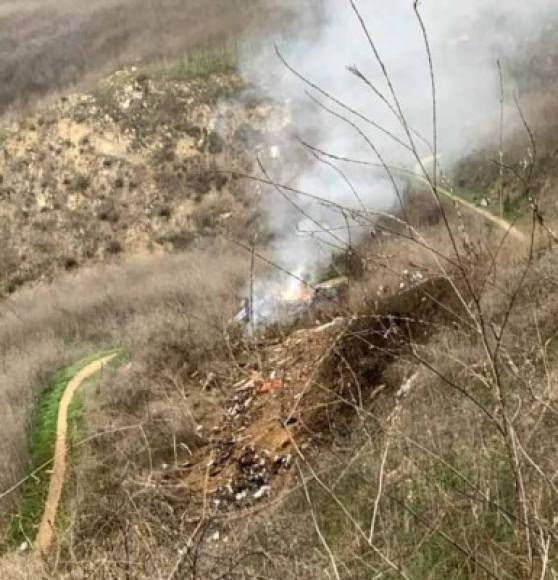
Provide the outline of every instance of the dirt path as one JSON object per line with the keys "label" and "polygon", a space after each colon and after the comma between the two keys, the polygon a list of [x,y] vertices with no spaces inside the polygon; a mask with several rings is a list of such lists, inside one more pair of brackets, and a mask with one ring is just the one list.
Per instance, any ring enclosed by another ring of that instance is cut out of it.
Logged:
{"label": "dirt path", "polygon": [[524,233],[511,223],[474,204],[463,199],[452,193],[448,189],[437,187],[438,192],[454,202],[475,212],[505,231],[509,236],[519,241],[527,241],[527,237]]}
{"label": "dirt path", "polygon": [[64,482],[66,466],[66,445],[68,422],[68,410],[74,395],[81,386],[83,382],[98,372],[108,363],[116,357],[116,353],[101,358],[89,364],[74,376],[68,384],[59,405],[53,468],[46,502],[33,549],[36,554],[45,554],[51,545],[54,533],[54,523],[62,492]]}
{"label": "dirt path", "polygon": [[[493,223],[498,227],[506,232],[512,238],[518,241],[525,242],[528,240],[527,236],[517,227],[503,218],[499,217],[484,209],[454,194],[446,188],[437,186],[437,192],[455,203],[472,211],[483,217],[484,219]],[[433,157],[430,156],[421,160],[421,164],[417,164],[415,171],[416,178],[426,184],[429,184],[428,180],[423,177],[422,167],[427,167],[433,165]]]}

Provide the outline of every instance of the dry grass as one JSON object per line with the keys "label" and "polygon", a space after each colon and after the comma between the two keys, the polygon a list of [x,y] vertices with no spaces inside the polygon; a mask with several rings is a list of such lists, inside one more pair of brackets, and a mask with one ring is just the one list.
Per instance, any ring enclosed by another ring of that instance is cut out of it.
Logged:
{"label": "dry grass", "polygon": [[77,6],[69,0],[42,2],[35,0],[25,0],[12,6],[13,2],[3,2],[0,6],[2,38],[1,45],[3,57],[0,62],[0,104],[5,107],[30,100],[87,80],[91,81],[110,70],[140,59],[147,61],[180,55],[194,48],[209,47],[235,40],[257,26],[261,32],[269,22],[275,27],[288,15],[288,2],[278,9],[277,3],[266,0],[221,0],[210,2],[203,0],[98,0]]}
{"label": "dry grass", "polygon": [[0,562],[0,576],[6,580],[47,580],[48,575],[42,564],[38,560],[33,561],[25,556],[13,555],[7,555]]}
{"label": "dry grass", "polygon": [[[200,519],[200,499],[161,475],[168,463],[174,471],[187,463],[189,452],[207,443],[205,425],[209,426],[234,375],[233,362],[221,338],[195,325],[189,334],[185,324],[156,310],[149,317],[136,319],[140,325],[149,324],[149,332],[131,330],[135,359],[97,392],[89,407],[96,429],[127,429],[102,438],[82,455],[71,492],[74,510],[69,534],[60,538],[60,555],[70,554],[72,578],[148,578],[169,574],[177,563],[176,573],[206,578],[332,578],[333,561],[341,578],[398,577],[418,578],[486,577],[486,569],[498,571],[497,578],[513,577],[526,565],[517,543],[513,482],[504,445],[490,419],[458,391],[447,386],[451,380],[490,405],[491,392],[482,386],[484,353],[478,336],[462,323],[460,309],[454,316],[422,301],[420,289],[412,301],[353,299],[352,314],[366,315],[326,364],[332,373],[327,381],[321,374],[316,388],[332,390],[332,403],[340,395],[345,399],[345,413],[327,412],[314,447],[297,457],[304,478],[261,514]],[[358,289],[361,294],[375,294],[379,283],[388,289],[387,296],[396,293],[402,276],[392,278],[409,260],[426,275],[437,275],[431,252],[402,250],[395,237],[368,249],[369,268]],[[501,252],[496,278],[487,287],[482,304],[487,317],[496,324],[507,308],[501,285],[512,287],[526,258],[517,245]],[[445,380],[417,362],[412,350],[380,340],[369,315],[380,312],[378,304],[392,314],[418,322],[414,348]],[[548,447],[537,449],[532,429],[540,412],[539,403],[511,382],[509,400],[514,409],[520,396],[525,414],[519,436],[531,445],[525,449],[539,466],[556,453]],[[543,255],[530,276],[510,328],[510,337],[525,323],[525,305],[543,273],[552,288],[552,255]],[[536,521],[547,521],[551,488],[526,467],[525,473]],[[526,344],[533,340],[539,345],[552,330],[541,319],[532,334],[522,333],[522,345],[505,345],[517,365],[529,365]],[[468,273],[477,281],[491,259],[489,249],[478,243],[477,253],[467,260]],[[431,227],[422,232],[440,253],[448,247],[442,228]],[[365,405],[355,408],[346,385],[358,377]],[[539,297],[547,308],[548,322],[555,318],[553,293],[548,291]],[[398,250],[405,260],[387,257],[392,271],[377,265],[377,256]],[[418,369],[419,373],[405,396],[396,393]],[[367,355],[367,340],[381,350]],[[189,546],[183,562],[177,550]],[[553,472],[551,462],[543,467],[549,476]],[[551,413],[544,419],[552,433]],[[157,472],[156,484],[150,485],[151,474]],[[367,539],[374,520],[373,542]],[[211,372],[210,390],[203,391]],[[455,269],[448,268],[448,276],[455,276]],[[219,531],[220,541],[210,540]],[[55,578],[64,568],[55,567]],[[540,395],[545,400],[543,380]]]}
{"label": "dry grass", "polygon": [[[429,339],[415,332],[408,353],[402,353],[378,375],[361,375],[375,355],[366,353],[367,335],[360,329],[341,352],[344,356],[333,368],[338,369],[349,363],[364,389],[373,388],[363,408],[355,406],[348,428],[341,416],[330,422],[327,443],[298,454],[300,473],[296,487],[285,492],[271,510],[252,520],[240,536],[237,527],[220,527],[222,536],[228,538],[230,550],[220,543],[222,561],[226,553],[239,564],[231,578],[408,578],[412,579],[523,578],[552,578],[558,557],[554,541],[557,408],[555,382],[557,355],[555,345],[558,302],[555,295],[557,259],[553,252],[543,252],[532,263],[526,279],[522,280],[527,261],[526,250],[516,247],[501,256],[495,275],[482,293],[482,312],[487,325],[498,332],[510,312],[509,302],[515,288],[521,285],[502,343],[501,373],[502,402],[497,394],[482,336],[468,325],[464,311],[454,317],[440,309],[427,319],[418,307],[411,319],[427,323]],[[501,413],[511,418],[515,442],[520,450],[518,460],[526,512],[520,510],[517,502],[518,480],[506,441],[500,430]],[[485,253],[475,271],[486,271],[483,265],[492,258]],[[206,543],[204,553],[208,567],[213,553]],[[336,390],[334,376],[328,384],[315,385]],[[342,383],[345,404],[349,398],[346,383]],[[390,359],[389,348],[376,355]],[[399,317],[408,313],[398,308]]]}
{"label": "dry grass", "polygon": [[[131,361],[87,398],[89,428],[100,436],[81,452],[66,497],[69,524],[50,563],[51,577],[94,578],[314,579],[349,578],[465,579],[470,578],[551,578],[558,559],[555,541],[557,396],[555,392],[558,259],[536,239],[535,252],[511,239],[500,247],[498,234],[457,211],[448,211],[459,256],[451,253],[452,242],[427,198],[412,208],[412,221],[421,228],[421,242],[402,240],[400,228],[361,248],[363,273],[352,289],[347,311],[356,321],[324,363],[325,370],[308,388],[328,391],[322,421],[303,425],[312,443],[296,449],[291,486],[263,511],[212,515],[204,500],[165,473],[187,471],[190,454],[210,440],[209,426],[232,384],[239,353],[232,351],[223,328],[234,307],[234,290],[246,282],[247,263],[217,249],[136,262],[120,270],[108,267],[83,272],[52,287],[29,290],[14,297],[0,319],[3,368],[0,390],[12,417],[7,421],[3,462],[15,467],[6,477],[8,484],[22,468],[14,463],[25,447],[25,425],[34,398],[27,385],[38,385],[50,369],[90,349],[119,343],[133,353]],[[420,282],[426,278],[455,289],[450,295],[435,295]],[[258,352],[241,353],[244,371],[258,367]],[[208,199],[199,220],[210,219],[217,205]],[[14,578],[27,563],[15,561],[4,564]]]}
{"label": "dry grass", "polygon": [[[516,502],[516,479],[495,417],[499,404],[481,337],[463,309],[444,301],[454,314],[424,300],[420,287],[405,271],[450,278],[471,304],[458,268],[441,260],[441,253],[448,255],[448,239],[442,225],[424,225],[421,232],[431,249],[391,236],[361,250],[367,261],[364,277],[353,287],[349,311],[364,317],[328,361],[329,379],[321,374],[316,388],[331,390],[331,398],[344,397],[344,413],[328,412],[313,446],[302,451],[293,470],[294,485],[263,513],[199,518],[204,509],[198,498],[164,475],[166,464],[179,473],[193,451],[207,444],[211,425],[235,376],[233,357],[221,330],[234,305],[232,289],[245,282],[248,264],[212,252],[140,261],[120,271],[113,267],[81,273],[53,288],[41,288],[18,295],[17,309],[26,314],[13,328],[23,344],[41,339],[32,329],[54,328],[55,335],[94,345],[120,342],[134,354],[129,364],[100,386],[87,401],[90,430],[104,434],[81,452],[67,492],[70,526],[59,538],[59,552],[50,570],[53,577],[92,578],[142,578],[187,576],[205,578],[413,578],[526,578],[530,564],[521,539],[525,529]],[[514,418],[514,429],[525,453],[520,461],[531,531],[534,575],[543,579],[554,563],[553,524],[556,411],[553,385],[556,360],[553,343],[558,305],[555,295],[557,263],[553,252],[537,252],[526,279],[522,281],[528,248],[509,239],[493,264],[497,233],[471,234],[465,223],[457,238],[469,281],[480,294],[483,315],[488,327],[498,329],[508,311],[511,290],[522,283],[502,345],[504,406]],[[409,345],[379,341],[374,315],[394,314],[410,323],[399,323]],[[402,302],[385,298],[398,293],[401,283],[417,287],[415,299]],[[358,382],[365,402],[359,407],[348,395]],[[208,270],[219,271],[219,277],[206,279]],[[400,389],[412,376],[407,392]],[[186,549],[184,560],[177,550]]]}
{"label": "dry grass", "polygon": [[[75,276],[68,276],[51,286],[41,286],[21,292],[3,304],[0,315],[0,353],[1,358],[0,399],[4,410],[0,451],[4,468],[0,476],[0,489],[4,490],[24,474],[27,467],[27,434],[34,402],[54,371],[99,348],[118,345],[135,354],[145,365],[142,369],[144,388],[150,389],[150,377],[181,370],[189,359],[195,364],[223,339],[223,330],[228,315],[234,311],[235,291],[247,274],[242,259],[216,247],[210,251],[197,251],[171,257],[137,259],[121,266],[91,268]],[[126,397],[133,398],[135,383],[117,392],[115,401],[124,406]],[[4,508],[11,506],[16,494],[4,499]],[[215,275],[207,276],[209,266]]]}

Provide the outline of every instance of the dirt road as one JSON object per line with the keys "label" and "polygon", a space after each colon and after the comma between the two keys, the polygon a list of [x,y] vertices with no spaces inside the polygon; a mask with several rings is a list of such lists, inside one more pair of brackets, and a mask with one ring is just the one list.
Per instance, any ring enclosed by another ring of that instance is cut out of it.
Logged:
{"label": "dirt road", "polygon": [[506,220],[497,216],[482,208],[457,196],[446,189],[438,187],[438,192],[454,202],[482,216],[484,219],[493,223],[498,227],[506,232],[511,237],[519,241],[527,241],[526,235],[514,225]]}
{"label": "dirt road", "polygon": [[43,554],[47,552],[52,542],[54,531],[54,523],[62,492],[66,468],[66,446],[68,422],[68,410],[74,396],[85,380],[97,373],[107,364],[116,357],[116,353],[103,357],[89,364],[74,376],[67,386],[61,400],[58,412],[57,427],[53,468],[46,502],[33,549],[36,554]]}
{"label": "dirt road", "polygon": [[[437,192],[457,204],[479,215],[484,219],[494,224],[505,232],[512,238],[518,241],[523,242],[529,241],[527,236],[517,227],[503,218],[499,217],[484,209],[456,195],[447,189],[437,185]],[[415,175],[417,179],[426,184],[430,185],[427,179],[424,177],[423,168],[427,168],[433,164],[433,157],[429,156],[421,160],[421,163],[416,165],[415,170]]]}

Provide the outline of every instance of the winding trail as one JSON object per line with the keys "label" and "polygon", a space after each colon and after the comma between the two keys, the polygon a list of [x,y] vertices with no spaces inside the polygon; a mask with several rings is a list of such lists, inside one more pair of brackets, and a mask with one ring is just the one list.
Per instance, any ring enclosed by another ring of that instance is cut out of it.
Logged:
{"label": "winding trail", "polygon": [[[436,191],[448,199],[465,208],[476,213],[506,232],[506,234],[513,238],[517,241],[524,242],[528,241],[528,237],[516,226],[512,223],[462,198],[443,187],[436,185]],[[415,168],[414,177],[418,180],[427,185],[431,185],[428,180],[424,177],[422,169],[424,167],[432,166],[434,158],[430,155],[417,164]]]}
{"label": "winding trail", "polygon": [[493,223],[498,227],[504,230],[509,236],[514,238],[518,241],[524,242],[528,240],[527,236],[518,228],[510,222],[468,201],[463,199],[444,188],[437,186],[437,191],[444,196],[454,202],[482,216],[484,219]]}
{"label": "winding trail", "polygon": [[115,353],[104,356],[89,364],[80,371],[69,381],[59,405],[53,467],[49,485],[48,495],[33,548],[34,553],[41,555],[47,552],[52,542],[54,534],[54,523],[61,497],[64,481],[66,468],[68,416],[69,407],[75,394],[84,382],[99,371],[118,355]]}

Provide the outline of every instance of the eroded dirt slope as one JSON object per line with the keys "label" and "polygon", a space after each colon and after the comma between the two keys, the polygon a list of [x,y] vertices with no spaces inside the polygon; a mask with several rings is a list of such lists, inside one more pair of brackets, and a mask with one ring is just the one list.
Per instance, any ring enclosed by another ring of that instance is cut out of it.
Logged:
{"label": "eroded dirt slope", "polygon": [[184,80],[161,74],[147,75],[132,68],[118,72],[103,83],[94,94],[69,96],[5,129],[0,158],[0,199],[2,268],[0,279],[4,292],[10,292],[26,282],[49,278],[62,269],[72,269],[92,261],[109,259],[121,253],[141,253],[184,249],[199,240],[222,233],[246,239],[258,211],[256,188],[243,180],[232,179],[223,172],[233,169],[250,171],[256,149],[265,156],[270,141],[288,125],[288,118],[280,106],[261,100],[234,72]]}

